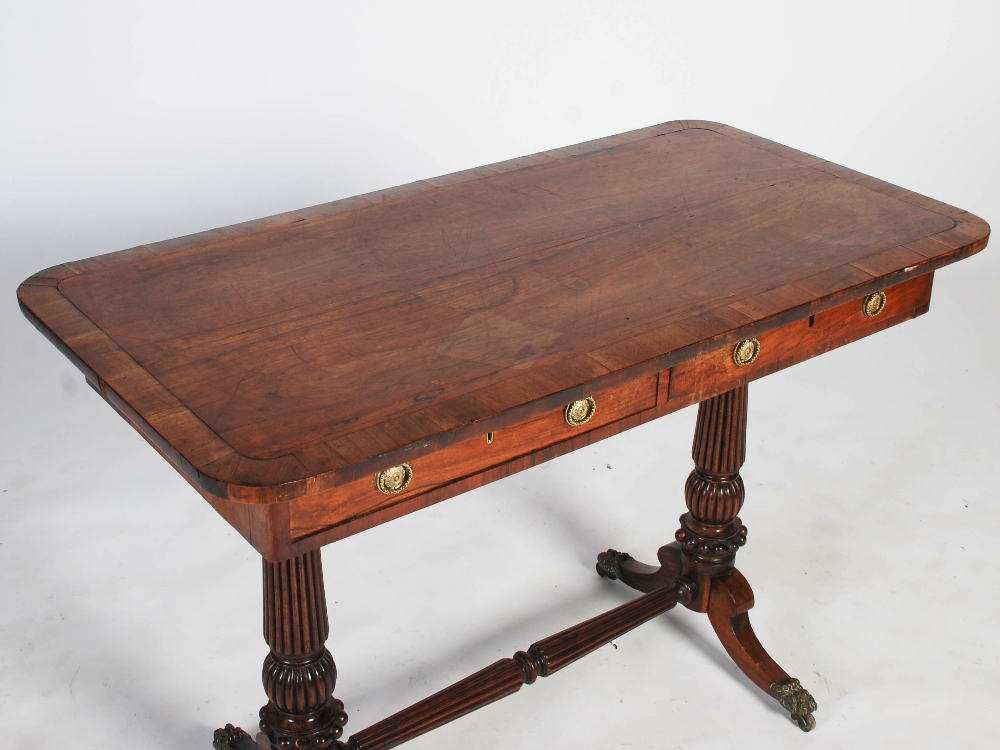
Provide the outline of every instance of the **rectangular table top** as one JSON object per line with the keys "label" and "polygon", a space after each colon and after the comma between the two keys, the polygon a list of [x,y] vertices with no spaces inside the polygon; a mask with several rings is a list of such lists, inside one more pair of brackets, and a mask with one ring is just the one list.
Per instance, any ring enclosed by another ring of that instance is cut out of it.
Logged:
{"label": "rectangular table top", "polygon": [[197,485],[219,496],[266,504],[310,491],[323,477],[367,467],[407,449],[452,441],[473,429],[481,433],[540,404],[582,397],[585,388],[613,385],[695,356],[720,335],[749,335],[829,308],[853,295],[930,271],[984,248],[990,227],[967,212],[718,123],[682,120],[243,224],[57,266],[27,279],[17,292],[24,312],[88,374],[89,381]]}

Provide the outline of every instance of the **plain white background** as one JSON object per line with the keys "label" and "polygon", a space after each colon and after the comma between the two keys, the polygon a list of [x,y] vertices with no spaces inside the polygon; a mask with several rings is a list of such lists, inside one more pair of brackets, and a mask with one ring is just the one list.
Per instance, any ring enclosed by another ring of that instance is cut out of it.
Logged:
{"label": "plain white background", "polygon": [[[996,38],[1000,5],[986,2],[509,2],[500,3],[6,2],[0,5],[0,410],[0,714],[4,748],[210,748],[212,729],[230,721],[252,730],[261,692],[259,557],[84,382],[81,375],[19,315],[15,286],[34,271],[57,263],[220,226],[673,119],[712,118],[799,148],[999,221],[1000,58]],[[804,736],[729,663],[703,618],[683,609],[658,619],[560,673],[409,746],[417,748],[850,748],[990,746],[1000,683],[996,478],[999,261],[992,249],[937,274],[931,314],[752,385],[745,520],[751,536],[738,561],[757,591],[754,625],[768,649],[819,700],[818,729]],[[593,555],[611,545],[649,561],[677,527],[694,415],[690,409],[323,550],[339,688],[354,731],[532,642],[628,599],[632,593],[593,574]]]}

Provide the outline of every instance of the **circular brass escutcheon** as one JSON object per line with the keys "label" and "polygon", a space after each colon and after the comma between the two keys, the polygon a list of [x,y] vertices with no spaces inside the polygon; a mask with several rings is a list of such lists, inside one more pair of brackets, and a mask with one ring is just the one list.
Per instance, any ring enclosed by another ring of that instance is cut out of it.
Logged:
{"label": "circular brass escutcheon", "polygon": [[761,344],[757,338],[750,338],[737,343],[733,349],[732,358],[736,366],[740,367],[745,366],[755,361],[760,352]]}
{"label": "circular brass escutcheon", "polygon": [[587,397],[584,399],[578,400],[571,403],[566,406],[564,412],[564,417],[566,424],[573,427],[582,425],[591,420],[596,411],[596,400],[592,397]]}
{"label": "circular brass escutcheon", "polygon": [[412,479],[413,473],[412,467],[408,463],[404,463],[384,470],[378,473],[375,478],[375,484],[378,491],[384,494],[394,494],[400,492],[405,489]]}
{"label": "circular brass escutcheon", "polygon": [[882,291],[877,291],[867,296],[864,300],[862,310],[866,317],[874,317],[882,312],[886,304],[887,299],[886,294]]}

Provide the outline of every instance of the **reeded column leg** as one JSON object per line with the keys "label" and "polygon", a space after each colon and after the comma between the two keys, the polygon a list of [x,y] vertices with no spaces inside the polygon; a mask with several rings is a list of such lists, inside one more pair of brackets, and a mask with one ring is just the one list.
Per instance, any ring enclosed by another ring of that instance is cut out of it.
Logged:
{"label": "reeded column leg", "polygon": [[811,695],[767,654],[753,633],[747,613],[754,603],[752,591],[745,579],[734,567],[735,554],[746,542],[747,531],[738,516],[745,498],[745,488],[739,472],[745,460],[748,390],[744,385],[700,403],[692,451],[695,467],[685,484],[685,498],[688,510],[680,519],[681,527],[675,534],[676,541],[661,548],[658,553],[660,568],[638,563],[626,553],[609,550],[599,555],[597,569],[602,576],[619,580],[641,591],[655,590],[677,579],[689,583],[694,593],[686,607],[707,614],[718,637],[734,661],[751,680],[780,703],[804,731],[814,728],[816,704]]}
{"label": "reeded column leg", "polygon": [[681,527],[674,536],[682,548],[682,572],[698,585],[699,596],[687,606],[693,610],[707,612],[711,580],[732,569],[737,550],[746,543],[746,530],[737,515],[742,507],[745,496],[744,483],[739,473],[746,456],[747,389],[745,385],[702,402],[699,407],[692,451],[695,467],[685,483],[685,496],[688,512],[680,517]]}
{"label": "reeded column leg", "polygon": [[746,543],[746,530],[737,515],[743,504],[745,492],[739,470],[745,459],[745,439],[747,415],[747,389],[745,385],[700,403],[692,452],[695,465],[684,486],[688,512],[680,518],[681,527],[675,534],[675,541],[658,550],[659,568],[635,561],[629,554],[611,549],[598,555],[597,572],[603,577],[618,580],[641,591],[651,591],[668,585],[677,578],[684,578],[696,586],[697,594],[687,606],[696,611],[707,612],[711,580],[732,569],[736,551]]}
{"label": "reeded column leg", "polygon": [[263,561],[264,604],[264,637],[271,650],[263,665],[263,683],[269,702],[260,710],[260,727],[274,750],[323,750],[336,747],[348,718],[342,702],[333,697],[337,674],[334,660],[325,645],[329,630],[320,551],[313,551],[282,562]]}

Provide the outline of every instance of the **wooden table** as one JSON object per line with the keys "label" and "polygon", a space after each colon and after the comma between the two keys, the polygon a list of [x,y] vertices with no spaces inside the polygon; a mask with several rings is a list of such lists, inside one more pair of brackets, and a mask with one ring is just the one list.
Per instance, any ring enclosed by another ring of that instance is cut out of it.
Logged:
{"label": "wooden table", "polygon": [[[30,277],[17,290],[24,315],[85,373],[88,382],[155,447],[262,556],[266,642],[261,747],[372,750],[393,747],[545,677],[678,603],[706,614],[729,655],[756,685],[776,699],[804,731],[814,727],[814,698],[763,650],[747,620],[754,596],[733,561],[747,536],[738,514],[742,506],[748,382],[928,311],[934,270],[985,248],[990,227],[970,213],[730,127],[708,122],[681,120],[230,227],[56,266]],[[659,549],[654,567],[612,549],[598,555],[597,572],[644,593],[623,606],[541,641],[342,741],[347,714],[334,692],[337,671],[325,644],[328,633],[320,547],[695,403],[700,403],[684,514],[674,540]],[[246,732],[231,726],[216,733],[216,748],[256,748]]]}

